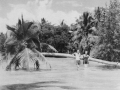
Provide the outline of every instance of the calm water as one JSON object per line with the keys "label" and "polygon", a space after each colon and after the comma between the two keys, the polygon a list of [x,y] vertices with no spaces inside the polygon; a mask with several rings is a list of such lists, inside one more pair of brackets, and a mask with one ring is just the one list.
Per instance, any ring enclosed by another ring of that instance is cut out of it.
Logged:
{"label": "calm water", "polygon": [[86,69],[81,63],[81,66],[79,70],[77,70],[74,59],[64,58],[47,58],[52,67],[52,70],[48,70],[45,64],[42,64],[41,66],[41,70],[39,71],[21,71],[23,70],[17,71],[5,71],[1,70],[0,75],[0,90],[120,90],[120,69],[111,69],[103,68],[104,65],[102,64],[97,63],[93,62],[90,62],[90,65]]}

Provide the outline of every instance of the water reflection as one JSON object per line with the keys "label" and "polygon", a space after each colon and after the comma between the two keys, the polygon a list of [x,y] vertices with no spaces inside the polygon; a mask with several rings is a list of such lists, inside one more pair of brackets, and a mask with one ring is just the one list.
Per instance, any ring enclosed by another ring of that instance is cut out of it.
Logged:
{"label": "water reflection", "polygon": [[[70,90],[73,90],[77,88],[80,88],[76,90],[120,90],[120,77],[119,79],[120,73],[120,68],[118,67],[111,66],[107,66],[105,65],[92,62],[91,61],[87,68],[86,69],[82,63],[78,71],[74,62],[74,60],[68,59],[59,59],[53,58],[48,60],[52,66],[52,70],[51,71],[47,70],[43,70],[43,69],[39,71],[27,71],[20,70],[16,72],[17,71],[0,71],[1,72],[0,75],[2,75],[0,82],[0,84],[2,80],[2,84],[0,85],[7,85],[11,84],[11,86],[18,83],[18,84],[21,83],[26,87],[26,84],[24,83],[30,83],[52,81],[56,81],[56,80],[64,82],[63,85],[61,82],[60,84],[55,82],[58,85],[62,85],[62,89],[61,87],[60,90],[67,89],[68,89],[72,87],[75,87]],[[46,88],[42,90],[50,90],[48,86],[48,88],[44,87]],[[33,88],[34,86],[34,85],[30,87]],[[51,87],[54,88],[55,88],[55,86]],[[51,90],[53,90],[52,88]],[[57,88],[56,90],[58,90]],[[71,87],[68,87],[69,86]]]}
{"label": "water reflection", "polygon": [[83,76],[85,81],[89,76],[89,70],[88,72],[89,68],[84,68],[83,71]]}
{"label": "water reflection", "polygon": [[120,66],[114,65],[101,65],[97,66],[98,69],[107,70],[116,70],[120,69]]}

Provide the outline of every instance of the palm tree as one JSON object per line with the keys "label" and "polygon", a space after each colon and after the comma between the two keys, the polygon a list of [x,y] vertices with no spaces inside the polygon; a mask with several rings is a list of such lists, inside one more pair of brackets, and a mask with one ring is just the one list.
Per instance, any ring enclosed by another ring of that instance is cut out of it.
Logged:
{"label": "palm tree", "polygon": [[34,64],[38,59],[38,61],[42,60],[43,61],[47,64],[48,64],[46,61],[45,57],[36,49],[39,48],[40,42],[39,45],[35,43],[35,41],[39,42],[39,36],[40,28],[39,24],[38,24],[34,22],[24,21],[23,16],[22,17],[21,21],[19,18],[17,25],[12,27],[7,25],[7,29],[10,30],[7,34],[7,38],[5,42],[6,52],[6,53],[15,54],[11,61],[10,62],[6,69],[11,69],[11,66],[17,63],[18,62],[20,62],[23,67],[25,68],[29,68],[29,63],[31,60]]}
{"label": "palm tree", "polygon": [[86,51],[84,50],[88,50],[88,54],[90,54],[91,45],[89,35],[91,35],[95,30],[96,32],[96,27],[95,29],[96,25],[96,21],[89,12],[84,12],[82,16],[78,19],[75,21],[78,22],[74,25],[73,25],[76,30],[74,30],[72,34],[73,34],[73,38],[71,39],[75,42],[74,43],[78,45],[78,47],[80,50],[82,54]]}

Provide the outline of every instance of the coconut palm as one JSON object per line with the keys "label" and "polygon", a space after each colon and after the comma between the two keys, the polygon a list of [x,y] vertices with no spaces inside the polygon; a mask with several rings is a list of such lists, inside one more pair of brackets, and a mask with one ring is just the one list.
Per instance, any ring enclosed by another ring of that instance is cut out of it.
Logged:
{"label": "coconut palm", "polygon": [[96,21],[92,16],[90,13],[86,12],[84,12],[82,16],[78,19],[75,21],[77,22],[74,26],[73,24],[74,28],[75,29],[77,30],[74,30],[72,34],[73,36],[72,40],[73,40],[75,44],[78,44],[78,48],[80,48],[81,53],[84,53],[85,49],[86,51],[87,49],[90,54],[90,49],[91,45],[89,44],[90,42],[89,35],[93,33],[95,31],[96,31],[95,25],[96,27]]}
{"label": "coconut palm", "polygon": [[37,59],[39,61],[41,60],[47,63],[45,58],[42,54],[41,55],[39,51],[36,50],[39,49],[40,44],[40,42],[38,46],[38,43],[37,45],[35,41],[39,42],[39,36],[40,28],[39,24],[38,24],[34,22],[24,21],[23,16],[22,17],[21,21],[19,18],[17,25],[12,27],[7,25],[7,29],[10,30],[7,34],[7,38],[5,42],[6,52],[6,53],[15,54],[14,56],[7,67],[7,69],[11,69],[11,66],[15,64],[17,63],[15,62],[19,62],[24,65],[21,65],[26,68],[29,68],[29,63],[31,60],[34,64],[35,63]]}

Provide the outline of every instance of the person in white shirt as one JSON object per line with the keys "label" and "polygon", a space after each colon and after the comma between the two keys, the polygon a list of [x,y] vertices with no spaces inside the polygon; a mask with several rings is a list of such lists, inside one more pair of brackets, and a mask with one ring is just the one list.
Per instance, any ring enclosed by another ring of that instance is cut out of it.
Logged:
{"label": "person in white shirt", "polygon": [[80,59],[80,53],[78,49],[76,53],[75,52],[75,56],[77,68],[77,70],[80,66],[80,62],[81,64]]}

